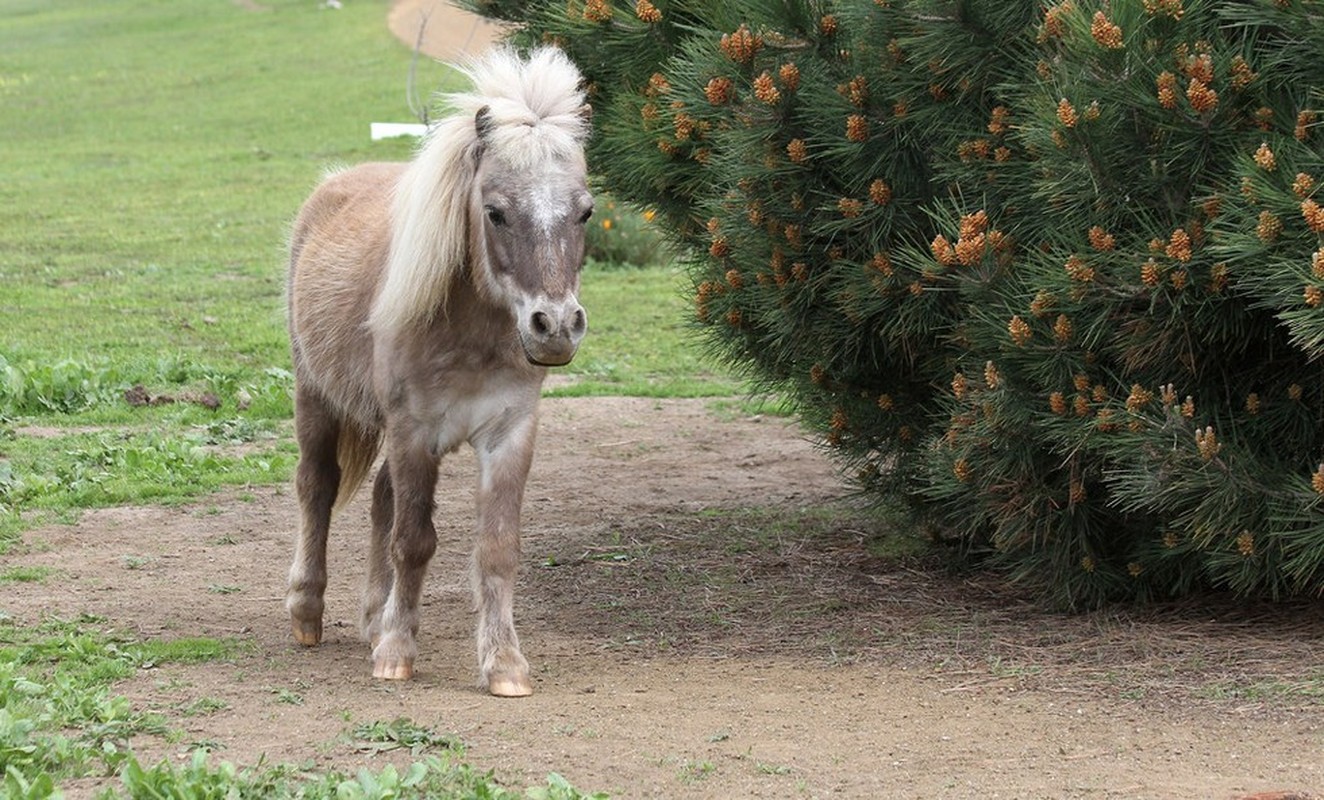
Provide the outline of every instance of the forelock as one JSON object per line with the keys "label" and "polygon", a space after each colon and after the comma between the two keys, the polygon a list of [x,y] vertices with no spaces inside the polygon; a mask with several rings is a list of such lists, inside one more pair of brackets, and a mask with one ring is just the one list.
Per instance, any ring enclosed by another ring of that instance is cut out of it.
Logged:
{"label": "forelock", "polygon": [[449,95],[448,100],[457,113],[474,116],[486,108],[484,146],[515,168],[525,169],[550,160],[563,162],[580,154],[589,129],[583,110],[585,100],[580,72],[558,48],[542,47],[522,58],[511,48],[497,48],[460,67],[473,83],[472,91]]}

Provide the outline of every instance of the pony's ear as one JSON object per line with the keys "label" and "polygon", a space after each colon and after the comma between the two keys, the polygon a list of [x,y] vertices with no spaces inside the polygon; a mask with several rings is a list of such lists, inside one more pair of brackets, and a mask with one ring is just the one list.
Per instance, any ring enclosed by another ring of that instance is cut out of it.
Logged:
{"label": "pony's ear", "polygon": [[490,106],[484,105],[476,112],[475,119],[475,127],[479,141],[485,141],[495,126],[491,116]]}
{"label": "pony's ear", "polygon": [[591,137],[593,110],[591,104],[585,103],[577,109],[576,114],[582,125],[575,138],[583,142]]}
{"label": "pony's ear", "polygon": [[495,126],[492,119],[489,106],[484,105],[476,112],[474,121],[476,134],[476,139],[471,149],[473,161],[477,164],[482,157],[487,145],[487,140]]}

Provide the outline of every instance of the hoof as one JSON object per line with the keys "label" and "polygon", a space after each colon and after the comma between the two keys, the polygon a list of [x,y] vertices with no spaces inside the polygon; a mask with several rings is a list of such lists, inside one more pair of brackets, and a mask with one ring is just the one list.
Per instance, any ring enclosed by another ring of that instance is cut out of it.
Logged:
{"label": "hoof", "polygon": [[303,621],[293,620],[292,629],[295,640],[302,646],[317,646],[322,639],[322,625],[321,620],[311,621]]}
{"label": "hoof", "polygon": [[373,678],[388,680],[410,680],[413,675],[413,660],[401,659],[387,659],[373,662]]}
{"label": "hoof", "polygon": [[491,695],[499,697],[524,697],[529,696],[534,692],[530,680],[525,676],[501,676],[490,678],[488,685],[488,690]]}

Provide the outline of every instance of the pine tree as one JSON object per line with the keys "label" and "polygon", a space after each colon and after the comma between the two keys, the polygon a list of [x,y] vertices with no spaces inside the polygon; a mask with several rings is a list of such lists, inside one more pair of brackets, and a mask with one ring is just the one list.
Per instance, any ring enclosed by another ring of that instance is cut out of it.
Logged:
{"label": "pine tree", "polygon": [[716,353],[760,384],[784,392],[869,492],[909,500],[935,530],[1069,607],[1217,587],[1273,597],[1324,592],[1324,109],[1324,8],[1302,0],[1121,0],[1051,4],[870,0],[707,3],[696,0],[576,0],[552,3],[471,0],[478,11],[522,22],[519,42],[563,45],[586,73],[598,119],[591,164],[612,193],[658,212],[692,275],[696,315]]}

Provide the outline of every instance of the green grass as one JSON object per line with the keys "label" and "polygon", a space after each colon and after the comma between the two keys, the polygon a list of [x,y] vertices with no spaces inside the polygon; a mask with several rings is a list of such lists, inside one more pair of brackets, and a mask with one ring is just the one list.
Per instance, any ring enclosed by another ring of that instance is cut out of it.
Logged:
{"label": "green grass", "polygon": [[[503,788],[490,773],[477,771],[463,761],[464,749],[460,740],[403,719],[357,725],[347,736],[365,751],[407,750],[421,758],[401,773],[389,765],[378,771],[364,770],[352,776],[335,771],[311,774],[293,765],[263,763],[247,769],[224,762],[212,764],[204,750],[198,750],[187,764],[176,766],[165,760],[153,765],[142,765],[128,745],[133,736],[170,736],[169,722],[160,715],[140,712],[112,691],[117,683],[141,670],[172,663],[189,664],[231,659],[244,647],[239,642],[201,637],[141,641],[106,627],[105,618],[86,616],[73,620],[51,619],[38,626],[24,627],[0,617],[0,798],[48,798],[70,777],[118,775],[119,786],[102,789],[101,798],[140,797],[402,798],[492,798],[496,800],[602,798],[581,793],[553,773],[545,785],[520,793]],[[210,714],[227,707],[223,701],[204,698],[179,711],[182,717]]]}
{"label": "green grass", "polygon": [[43,566],[15,566],[0,571],[0,586],[10,583],[41,583],[55,573],[54,568]]}
{"label": "green grass", "polygon": [[[404,89],[411,55],[386,30],[384,2],[353,2],[334,12],[308,0],[264,0],[258,10],[214,0],[0,0],[0,107],[5,108],[5,133],[0,138],[0,358],[0,555],[14,548],[32,525],[74,520],[81,509],[128,503],[177,503],[220,489],[287,482],[296,459],[290,427],[292,378],[284,319],[284,247],[288,227],[301,202],[327,169],[343,164],[408,158],[411,140],[369,141],[370,121],[410,121]],[[93,618],[22,627],[0,615],[0,797],[47,797],[72,776],[119,774],[119,796],[494,797],[570,798],[583,796],[557,776],[519,796],[465,765],[457,741],[404,720],[359,725],[350,738],[377,749],[407,748],[424,758],[406,771],[311,774],[283,765],[237,767],[198,756],[184,765],[141,765],[126,745],[132,735],[171,735],[167,719],[138,711],[113,692],[116,684],[152,664],[232,659],[239,644],[212,640],[138,641]],[[689,340],[680,271],[663,265],[637,267],[655,248],[655,237],[636,213],[605,200],[582,290],[592,330],[575,364],[558,372],[552,394],[627,394],[679,397],[738,397],[740,385],[705,363]],[[424,58],[417,82],[423,88],[458,89],[453,72]],[[0,585],[49,580],[52,569],[14,567],[0,573]],[[179,715],[213,713],[219,701],[200,702]],[[274,702],[294,702],[298,692],[277,688]],[[141,568],[147,559],[124,554],[125,569]],[[244,587],[216,583],[208,591],[230,593]]]}
{"label": "green grass", "polygon": [[[371,121],[410,119],[404,92],[411,54],[387,32],[381,3],[349,3],[336,12],[304,0],[272,0],[253,12],[236,3],[182,0],[82,2],[78,0],[8,0],[0,5],[0,100],[7,112],[0,152],[7,173],[0,185],[0,387],[0,553],[14,546],[25,527],[74,517],[81,508],[123,503],[178,502],[224,487],[286,482],[295,463],[290,438],[292,380],[284,320],[284,241],[296,209],[327,168],[346,163],[409,157],[410,140],[371,142],[366,134]],[[582,299],[590,314],[590,332],[575,363],[554,373],[548,394],[735,397],[742,385],[705,361],[690,337],[680,270],[662,265],[634,268],[593,260],[585,271]],[[640,261],[653,248],[643,217],[606,200],[594,233],[594,253]],[[427,89],[458,89],[453,72],[424,58],[417,84]],[[151,404],[129,403],[125,392],[136,385]],[[31,435],[31,428],[65,429],[66,435]]]}
{"label": "green grass", "polygon": [[590,262],[581,283],[581,301],[588,313],[589,330],[573,363],[557,371],[546,394],[556,396],[624,395],[654,397],[729,397],[741,393],[741,385],[705,359],[688,323],[690,305],[681,295],[682,274],[678,268],[614,269]]}

